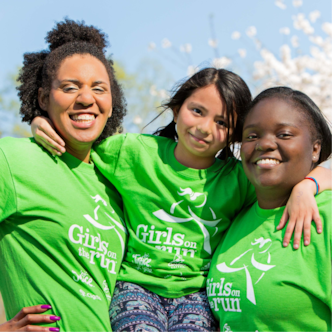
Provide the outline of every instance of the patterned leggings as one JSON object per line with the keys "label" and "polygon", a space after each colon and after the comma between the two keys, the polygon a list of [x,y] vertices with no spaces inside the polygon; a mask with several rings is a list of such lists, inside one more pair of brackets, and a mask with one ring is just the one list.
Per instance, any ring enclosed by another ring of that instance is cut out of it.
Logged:
{"label": "patterned leggings", "polygon": [[165,298],[151,292],[142,287],[132,283],[119,281],[116,285],[109,313],[113,332],[157,332],[172,331],[180,332],[199,331],[204,332],[217,330],[216,324],[211,312],[205,291],[195,293],[175,299]]}

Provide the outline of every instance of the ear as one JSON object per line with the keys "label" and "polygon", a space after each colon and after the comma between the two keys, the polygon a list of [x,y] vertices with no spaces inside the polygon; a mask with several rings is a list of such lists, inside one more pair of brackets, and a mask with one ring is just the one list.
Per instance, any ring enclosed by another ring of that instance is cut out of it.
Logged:
{"label": "ear", "polygon": [[108,117],[109,119],[112,115],[112,112],[113,108],[111,107],[109,111]]}
{"label": "ear", "polygon": [[48,98],[49,97],[45,95],[45,92],[43,88],[39,88],[38,91],[38,101],[39,105],[42,110],[47,111]]}
{"label": "ear", "polygon": [[312,157],[313,163],[317,163],[320,157],[321,146],[321,142],[318,140],[314,142],[313,146]]}
{"label": "ear", "polygon": [[172,108],[173,116],[174,119],[173,119],[176,124],[177,122],[177,120],[179,111],[179,107],[175,107],[173,110]]}

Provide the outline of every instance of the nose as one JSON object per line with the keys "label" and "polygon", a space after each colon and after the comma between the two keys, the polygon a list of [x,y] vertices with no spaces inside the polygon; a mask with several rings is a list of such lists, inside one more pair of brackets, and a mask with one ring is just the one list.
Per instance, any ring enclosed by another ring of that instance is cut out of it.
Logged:
{"label": "nose", "polygon": [[258,140],[255,146],[255,150],[260,151],[271,151],[277,149],[277,147],[278,147],[274,136],[270,135],[265,135]]}
{"label": "nose", "polygon": [[82,106],[87,107],[91,105],[95,102],[95,97],[94,99],[93,93],[90,88],[87,87],[83,87],[80,92],[76,99],[76,103],[79,104],[84,105]]}
{"label": "nose", "polygon": [[205,118],[201,118],[199,124],[196,126],[199,131],[203,134],[210,134],[211,132],[211,123],[210,119]]}

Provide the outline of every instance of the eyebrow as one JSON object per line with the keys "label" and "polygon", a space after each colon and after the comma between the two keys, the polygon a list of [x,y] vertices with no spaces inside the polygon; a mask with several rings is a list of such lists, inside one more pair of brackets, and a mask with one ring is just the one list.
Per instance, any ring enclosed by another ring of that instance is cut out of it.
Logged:
{"label": "eyebrow", "polygon": [[[294,124],[288,123],[278,123],[277,125],[281,127],[289,127],[300,128]],[[243,128],[244,130],[247,129],[254,128],[260,125],[259,123],[253,123],[255,124],[248,125]]]}
{"label": "eyebrow", "polygon": [[[79,85],[81,82],[79,80],[71,79],[64,79],[59,82],[61,83],[65,82],[69,82]],[[93,85],[102,84],[107,84],[106,82],[98,80],[99,81],[95,81],[94,80]]]}

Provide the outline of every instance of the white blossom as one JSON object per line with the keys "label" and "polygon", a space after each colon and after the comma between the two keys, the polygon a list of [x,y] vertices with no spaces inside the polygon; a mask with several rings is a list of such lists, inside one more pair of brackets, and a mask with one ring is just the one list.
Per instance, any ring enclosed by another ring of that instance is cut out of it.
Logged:
{"label": "white blossom", "polygon": [[245,58],[247,53],[248,52],[244,49],[238,49],[238,52],[241,58]]}
{"label": "white blossom", "polygon": [[162,47],[165,48],[170,48],[172,45],[170,41],[166,38],[165,37],[162,41]]}
{"label": "white blossom", "polygon": [[321,13],[317,10],[310,12],[309,17],[310,21],[313,23],[315,23],[317,19],[321,16]]}
{"label": "white blossom", "polygon": [[152,50],[156,48],[156,44],[154,42],[150,42],[148,46],[148,50]]}
{"label": "white blossom", "polygon": [[280,28],[279,32],[282,34],[287,35],[291,34],[290,33],[290,29],[287,27],[282,27],[284,28]]}
{"label": "white blossom", "polygon": [[332,37],[332,23],[328,22],[326,22],[322,24],[322,27],[323,31],[331,37]]}
{"label": "white blossom", "polygon": [[297,8],[302,6],[303,5],[303,1],[301,0],[293,0],[293,6]]}
{"label": "white blossom", "polygon": [[298,48],[299,46],[299,41],[298,37],[294,35],[294,36],[291,37],[291,43],[294,48]]}
{"label": "white blossom", "polygon": [[247,28],[246,32],[247,36],[251,38],[255,36],[257,34],[257,30],[256,27],[252,26],[251,26]]}
{"label": "white blossom", "polygon": [[284,4],[282,0],[276,0],[275,3],[275,5],[281,9],[283,9],[283,10],[287,8],[285,4]]}
{"label": "white blossom", "polygon": [[230,59],[226,57],[220,57],[222,58],[217,58],[213,59],[212,64],[212,66],[218,69],[224,68],[226,67],[232,62],[231,59]]}
{"label": "white blossom", "polygon": [[303,13],[299,13],[298,15],[293,16],[293,22],[294,28],[298,30],[302,30],[305,34],[312,34],[314,33],[314,29],[310,24],[310,22],[306,19],[304,14]]}
{"label": "white blossom", "polygon": [[218,41],[215,39],[209,39],[208,41],[208,45],[212,47],[212,48],[216,48],[218,44]]}
{"label": "white blossom", "polygon": [[319,46],[323,47],[324,43],[324,41],[322,37],[320,36],[310,36],[309,39],[311,42]]}
{"label": "white blossom", "polygon": [[137,115],[137,116],[134,117],[133,122],[134,124],[139,125],[143,122],[142,118],[141,117]]}
{"label": "white blossom", "polygon": [[188,43],[180,46],[180,51],[185,53],[189,53],[187,54],[191,53],[192,49],[192,45]]}
{"label": "white blossom", "polygon": [[235,40],[239,39],[241,37],[241,33],[237,31],[234,31],[231,36],[232,39]]}

